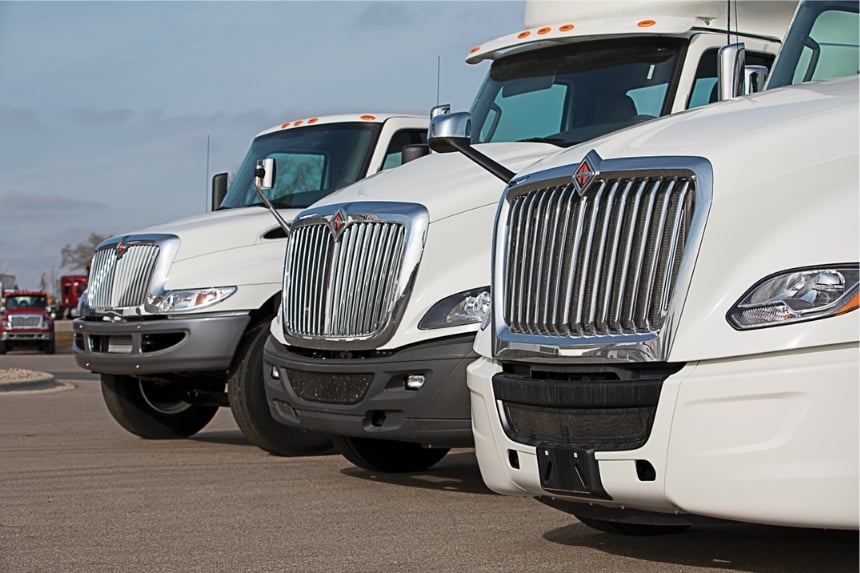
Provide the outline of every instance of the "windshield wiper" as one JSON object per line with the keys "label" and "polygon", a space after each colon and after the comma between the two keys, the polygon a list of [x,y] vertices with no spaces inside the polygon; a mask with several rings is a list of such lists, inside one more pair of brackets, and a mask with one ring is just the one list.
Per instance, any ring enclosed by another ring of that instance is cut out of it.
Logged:
{"label": "windshield wiper", "polygon": [[519,140],[519,142],[530,142],[547,143],[561,147],[566,147],[572,145],[572,143],[563,138],[557,137],[533,137]]}

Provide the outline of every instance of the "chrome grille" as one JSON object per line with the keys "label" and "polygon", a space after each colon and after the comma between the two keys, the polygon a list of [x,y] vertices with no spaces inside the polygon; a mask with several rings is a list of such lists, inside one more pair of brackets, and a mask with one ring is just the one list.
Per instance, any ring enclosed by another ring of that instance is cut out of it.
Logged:
{"label": "chrome grille", "polygon": [[507,222],[509,235],[505,263],[503,319],[512,333],[545,336],[577,337],[626,335],[657,332],[663,325],[689,235],[694,210],[695,180],[691,173],[657,172],[624,178],[601,174],[580,195],[569,178],[509,196]]}
{"label": "chrome grille", "polygon": [[11,328],[41,328],[43,325],[43,317],[40,315],[28,315],[20,314],[14,315],[15,314],[9,316],[9,320]]}
{"label": "chrome grille", "polygon": [[[154,240],[141,241],[127,240],[122,243],[112,242],[100,245],[93,257],[87,293],[89,306],[97,310],[133,307],[144,304],[149,293],[150,284],[160,250],[159,246]],[[118,244],[123,244],[119,255],[117,249]]]}
{"label": "chrome grille", "polygon": [[282,327],[286,341],[293,345],[320,349],[367,350],[378,348],[394,335],[414,284],[429,226],[429,213],[425,206],[413,203],[369,201],[321,206],[304,211],[294,220],[287,240],[282,297]]}
{"label": "chrome grille", "polygon": [[326,222],[296,228],[289,240],[285,265],[284,314],[285,329],[290,335],[300,337],[369,337],[381,330],[390,319],[395,301],[395,289],[404,252],[406,233],[404,225],[396,223],[374,222],[351,223],[335,238]]}

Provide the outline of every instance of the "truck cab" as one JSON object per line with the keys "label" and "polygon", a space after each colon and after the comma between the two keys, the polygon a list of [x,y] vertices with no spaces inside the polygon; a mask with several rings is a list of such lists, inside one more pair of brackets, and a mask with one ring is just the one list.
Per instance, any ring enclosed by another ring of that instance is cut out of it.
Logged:
{"label": "truck cab", "polygon": [[287,241],[282,305],[264,349],[266,391],[274,418],[291,427],[332,434],[337,447],[352,464],[376,471],[419,471],[440,460],[450,448],[473,445],[465,367],[478,356],[472,351],[475,334],[491,304],[490,271],[492,226],[500,194],[514,172],[562,149],[592,138],[717,100],[717,53],[726,43],[727,31],[746,42],[748,59],[767,67],[773,61],[796,3],[732,3],[731,15],[723,2],[528,2],[525,29],[473,48],[467,62],[491,61],[490,69],[465,119],[463,150],[476,149],[480,154],[439,153],[353,185],[298,214]]}
{"label": "truck cab", "polygon": [[716,104],[573,147],[517,174],[502,195],[494,230],[492,311],[475,340],[479,358],[467,368],[475,446],[482,477],[489,488],[501,494],[534,497],[601,531],[637,535],[672,533],[715,519],[783,526],[852,529],[858,528],[858,259],[858,2],[801,2],[764,92]]}
{"label": "truck cab", "polygon": [[48,302],[48,294],[43,291],[30,291],[15,290],[4,292],[0,302],[0,354],[5,354],[10,350],[18,348],[35,348],[47,354],[53,354],[55,350],[55,335],[53,311]]}
{"label": "truck cab", "polygon": [[[392,169],[403,161],[403,153],[426,140],[428,117],[379,113],[360,113],[306,118],[283,123],[257,135],[229,186],[227,173],[213,176],[213,211],[112,237],[97,245],[79,318],[73,322],[75,359],[81,367],[100,374],[104,399],[111,414],[127,431],[148,439],[188,437],[202,429],[222,406],[229,406],[241,430],[251,442],[275,454],[290,454],[329,448],[329,437],[287,428],[272,421],[260,383],[262,345],[280,300],[281,270],[287,223],[303,208],[359,179]],[[258,195],[254,186],[254,164],[265,157],[279,165],[278,177],[265,195]],[[282,222],[274,222],[265,205],[273,206]]]}

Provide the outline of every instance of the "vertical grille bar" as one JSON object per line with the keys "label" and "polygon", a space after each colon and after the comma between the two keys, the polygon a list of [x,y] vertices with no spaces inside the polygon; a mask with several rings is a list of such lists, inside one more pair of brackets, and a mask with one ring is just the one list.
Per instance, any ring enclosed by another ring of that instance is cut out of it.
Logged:
{"label": "vertical grille bar", "polygon": [[151,242],[129,243],[122,257],[117,256],[116,247],[112,244],[99,250],[94,254],[88,287],[88,300],[91,307],[98,310],[127,308],[141,305],[145,303],[160,250],[158,244]]}
{"label": "vertical grille bar", "polygon": [[504,321],[512,332],[523,334],[578,337],[635,334],[658,331],[663,324],[693,216],[694,181],[690,176],[641,176],[633,178],[602,178],[592,183],[582,196],[575,192],[569,182],[523,191],[510,198],[507,219],[509,241],[505,258],[505,291],[501,302]]}
{"label": "vertical grille bar", "polygon": [[283,312],[285,334],[307,339],[333,337],[368,337],[384,328],[393,315],[393,309],[405,242],[406,230],[404,224],[378,221],[352,222],[344,227],[338,235],[333,233],[326,222],[306,224],[294,229],[288,240],[283,300],[293,307]]}

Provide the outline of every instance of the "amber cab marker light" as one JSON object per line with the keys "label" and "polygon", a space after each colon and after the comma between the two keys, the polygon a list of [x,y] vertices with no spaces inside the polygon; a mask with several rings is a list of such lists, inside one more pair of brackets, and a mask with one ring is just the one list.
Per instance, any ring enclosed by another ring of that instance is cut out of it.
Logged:
{"label": "amber cab marker light", "polygon": [[572,31],[575,27],[573,24],[566,24],[559,27],[559,31],[564,32]]}
{"label": "amber cab marker light", "polygon": [[639,22],[638,22],[637,26],[641,28],[650,27],[656,25],[656,21],[651,19],[647,20],[643,20]]}
{"label": "amber cab marker light", "polygon": [[544,35],[551,32],[551,28],[549,27],[544,27],[540,29],[537,32],[538,35]]}
{"label": "amber cab marker light", "polygon": [[317,123],[319,120],[318,118],[314,117],[315,118],[311,118],[306,122],[309,124]]}
{"label": "amber cab marker light", "polygon": [[480,46],[475,46],[477,47],[472,48],[469,53],[472,54],[473,54],[479,51],[480,50]]}
{"label": "amber cab marker light", "polygon": [[517,37],[519,39],[523,39],[529,36],[532,33],[529,31],[524,31],[520,33],[519,33]]}
{"label": "amber cab marker light", "polygon": [[370,121],[374,120],[377,118],[373,115],[367,114],[359,116],[361,117],[359,118],[363,120]]}
{"label": "amber cab marker light", "polygon": [[295,121],[293,125],[297,127],[303,124],[303,120],[297,120],[299,121]]}
{"label": "amber cab marker light", "polygon": [[282,124],[281,123],[281,128],[285,128],[290,126],[291,124],[290,122],[286,122]]}

